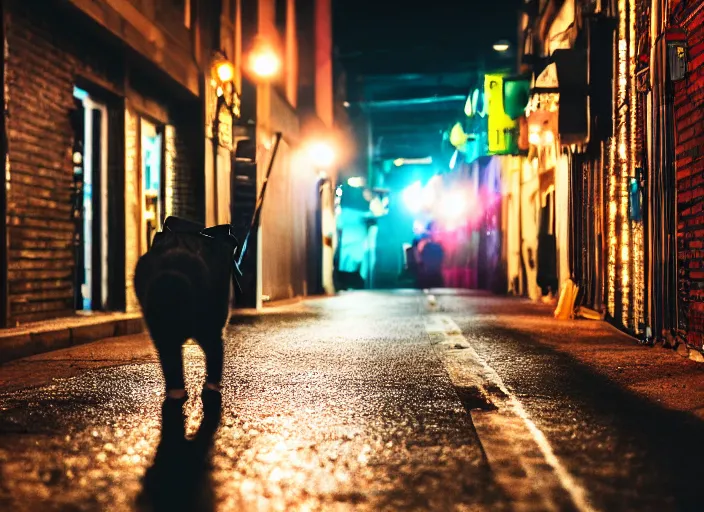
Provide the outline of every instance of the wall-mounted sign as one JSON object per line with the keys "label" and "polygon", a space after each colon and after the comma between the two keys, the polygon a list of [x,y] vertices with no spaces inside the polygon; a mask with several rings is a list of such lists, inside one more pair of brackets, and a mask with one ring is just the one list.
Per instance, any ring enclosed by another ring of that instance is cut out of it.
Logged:
{"label": "wall-mounted sign", "polygon": [[530,79],[522,76],[516,77],[506,77],[504,80],[504,86],[503,90],[504,98],[504,110],[508,116],[515,120],[525,115],[525,111],[530,98]]}
{"label": "wall-mounted sign", "polygon": [[488,117],[488,145],[489,153],[494,154],[504,154],[514,152],[517,148],[517,123],[508,116],[504,110],[503,85],[503,76],[498,74],[487,74],[485,77],[485,95]]}

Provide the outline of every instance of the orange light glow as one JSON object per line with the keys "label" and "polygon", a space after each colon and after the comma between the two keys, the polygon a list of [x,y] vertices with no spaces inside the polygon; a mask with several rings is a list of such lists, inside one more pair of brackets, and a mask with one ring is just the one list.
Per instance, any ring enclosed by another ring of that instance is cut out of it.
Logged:
{"label": "orange light glow", "polygon": [[265,79],[271,78],[278,74],[281,66],[281,62],[280,59],[276,53],[270,46],[264,44],[260,44],[251,52],[249,59],[249,65],[250,69],[257,77]]}
{"label": "orange light glow", "polygon": [[217,64],[216,69],[216,73],[221,83],[230,82],[234,77],[234,66],[228,61],[222,61]]}

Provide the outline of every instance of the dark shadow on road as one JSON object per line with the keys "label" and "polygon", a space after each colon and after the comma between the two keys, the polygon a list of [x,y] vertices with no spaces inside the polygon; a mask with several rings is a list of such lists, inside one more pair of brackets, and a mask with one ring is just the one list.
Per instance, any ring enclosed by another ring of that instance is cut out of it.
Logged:
{"label": "dark shadow on road", "polygon": [[211,450],[214,438],[220,423],[222,412],[222,398],[219,393],[205,392],[203,398],[203,418],[197,434],[190,440],[185,437],[185,418],[183,412],[184,401],[166,399],[162,406],[162,428],[161,439],[156,452],[153,464],[146,472],[143,482],[143,488],[137,499],[137,511],[189,511],[208,512],[215,509],[214,493],[211,476]]}
{"label": "dark shadow on road", "polygon": [[[465,323],[462,330],[470,338],[477,335],[493,340],[482,350],[510,387],[516,390],[539,424],[546,427],[557,452],[580,477],[596,485],[595,502],[603,510],[704,510],[704,496],[701,491],[701,471],[704,452],[704,422],[692,414],[667,409],[622,387],[569,355],[542,344],[538,339],[517,329],[492,325],[469,325]],[[553,397],[547,400],[540,397]]]}

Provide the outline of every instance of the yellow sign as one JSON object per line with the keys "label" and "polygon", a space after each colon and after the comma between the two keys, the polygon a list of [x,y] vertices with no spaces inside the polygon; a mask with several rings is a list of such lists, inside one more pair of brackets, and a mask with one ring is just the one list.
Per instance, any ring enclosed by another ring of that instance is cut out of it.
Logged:
{"label": "yellow sign", "polygon": [[511,146],[512,133],[518,124],[505,113],[503,101],[503,79],[502,75],[494,74],[487,74],[485,77],[485,95],[486,109],[488,116],[488,148],[490,153],[501,153],[509,151]]}

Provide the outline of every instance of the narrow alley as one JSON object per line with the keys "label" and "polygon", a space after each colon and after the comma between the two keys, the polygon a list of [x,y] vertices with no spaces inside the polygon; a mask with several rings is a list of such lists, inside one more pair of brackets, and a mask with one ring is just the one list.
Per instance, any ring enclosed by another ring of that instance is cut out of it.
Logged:
{"label": "narrow alley", "polygon": [[186,440],[182,437],[180,411],[162,411],[163,387],[159,366],[147,335],[110,339],[11,362],[0,367],[0,509],[9,510],[479,510],[702,510],[697,471],[704,451],[704,375],[696,364],[670,351],[644,347],[604,323],[586,321],[544,322],[550,310],[529,301],[494,297],[480,292],[445,291],[432,295],[417,291],[357,292],[234,316],[228,331],[225,385],[221,407],[203,408],[199,394],[203,375],[202,355],[196,345],[186,345],[189,400],[184,408]]}

